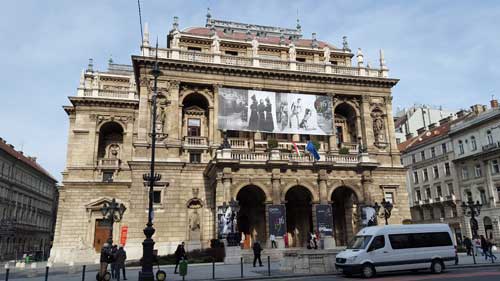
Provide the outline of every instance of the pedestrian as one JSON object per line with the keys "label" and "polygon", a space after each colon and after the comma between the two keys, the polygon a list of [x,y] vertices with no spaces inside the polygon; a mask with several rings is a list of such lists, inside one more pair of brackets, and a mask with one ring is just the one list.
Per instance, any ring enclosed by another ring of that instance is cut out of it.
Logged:
{"label": "pedestrian", "polygon": [[125,269],[124,271],[126,257],[126,253],[121,245],[117,251],[116,250],[115,257],[115,271],[114,275],[116,280],[120,281],[120,270],[123,269],[124,280],[127,280],[125,274]]}
{"label": "pedestrian", "polygon": [[489,247],[488,242],[484,236],[482,235],[480,235],[481,247],[484,256],[486,261],[490,255],[489,254]]}
{"label": "pedestrian", "polygon": [[263,265],[261,259],[261,253],[263,249],[258,241],[256,241],[253,245],[254,260],[253,261],[253,267],[256,267],[256,262],[258,259],[259,263],[259,266],[262,267]]}
{"label": "pedestrian", "polygon": [[482,256],[483,255],[485,254],[481,251],[481,240],[476,236],[474,240],[474,246],[476,251],[475,255],[477,256],[477,253],[480,252]]}
{"label": "pedestrian", "polygon": [[472,256],[472,243],[471,239],[466,236],[465,237],[463,241],[464,245],[466,248],[467,252],[467,256]]}
{"label": "pedestrian", "polygon": [[180,244],[179,244],[174,254],[175,254],[176,262],[174,272],[174,274],[178,274],[177,270],[180,262],[182,260],[185,258],[186,254],[184,246],[186,244],[183,242]]}
{"label": "pedestrian", "polygon": [[108,265],[111,260],[112,262],[110,245],[111,244],[105,243],[101,249],[100,256],[100,263],[99,280],[104,280],[104,275],[106,274]]}
{"label": "pedestrian", "polygon": [[271,244],[272,248],[277,248],[276,239],[275,235],[273,234],[271,234],[270,237]]}
{"label": "pedestrian", "polygon": [[111,249],[111,259],[112,257],[111,266],[111,273],[112,279],[116,279],[115,273],[116,271],[116,261],[115,263],[117,250],[117,245],[113,245]]}
{"label": "pedestrian", "polygon": [[317,237],[316,233],[313,232],[312,234],[312,238],[314,249],[318,249],[317,239],[318,235]]}
{"label": "pedestrian", "polygon": [[497,247],[494,244],[494,240],[491,238],[487,240],[488,246],[488,250],[489,254],[492,259],[496,260],[497,258],[493,253],[493,249]]}

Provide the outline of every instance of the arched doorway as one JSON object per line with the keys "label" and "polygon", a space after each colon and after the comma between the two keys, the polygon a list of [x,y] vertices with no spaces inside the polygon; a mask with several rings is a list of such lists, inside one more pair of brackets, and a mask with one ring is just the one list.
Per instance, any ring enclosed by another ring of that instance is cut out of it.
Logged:
{"label": "arched doorway", "polygon": [[354,235],[357,230],[354,220],[354,215],[356,214],[357,206],[358,199],[355,193],[352,189],[348,187],[343,186],[336,189],[332,194],[332,204],[334,227],[334,234],[337,246],[346,246],[349,241]]}
{"label": "arched doorway", "polygon": [[492,239],[493,237],[493,226],[491,218],[490,218],[486,216],[483,218],[483,222],[485,231],[485,235],[488,239]]}
{"label": "arched doorway", "polygon": [[265,204],[266,196],[263,190],[256,186],[250,185],[251,186],[246,186],[239,191],[236,198],[239,204],[240,208],[237,219],[237,223],[238,231],[244,233],[245,239],[244,247],[249,249],[254,241],[259,241],[262,245],[266,240],[266,223]]}
{"label": "arched doorway", "polygon": [[336,106],[334,111],[335,123],[335,128],[337,148],[348,147],[353,144],[357,143],[357,135],[356,112],[350,104],[344,102]]}
{"label": "arched doorway", "polygon": [[289,235],[288,243],[290,247],[305,247],[307,244],[308,234],[313,231],[312,214],[312,195],[308,189],[302,186],[295,186],[288,190],[285,196],[286,204],[286,216],[287,232]]}

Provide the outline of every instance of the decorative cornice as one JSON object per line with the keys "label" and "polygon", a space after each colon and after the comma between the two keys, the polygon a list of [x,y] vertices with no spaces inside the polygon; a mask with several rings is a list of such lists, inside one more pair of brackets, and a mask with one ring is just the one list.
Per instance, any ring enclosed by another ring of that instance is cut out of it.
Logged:
{"label": "decorative cornice", "polygon": [[[285,70],[237,66],[233,65],[228,65],[186,61],[169,59],[159,59],[159,64],[161,69],[167,69],[175,71],[192,72],[206,74],[218,74],[222,76],[233,76],[263,78],[268,78],[291,81],[300,81],[314,83],[331,83],[345,85],[378,87],[385,88],[391,88],[398,83],[399,79],[387,78],[380,78],[361,76],[355,76],[304,72]],[[137,76],[139,66],[145,64],[149,67],[152,67],[154,63],[154,58],[138,56],[132,56],[134,70]]]}
{"label": "decorative cornice", "polygon": [[75,106],[98,106],[118,108],[126,108],[137,109],[139,105],[139,101],[135,100],[122,100],[112,99],[100,98],[78,97],[69,97],[69,99],[73,105],[73,111]]}

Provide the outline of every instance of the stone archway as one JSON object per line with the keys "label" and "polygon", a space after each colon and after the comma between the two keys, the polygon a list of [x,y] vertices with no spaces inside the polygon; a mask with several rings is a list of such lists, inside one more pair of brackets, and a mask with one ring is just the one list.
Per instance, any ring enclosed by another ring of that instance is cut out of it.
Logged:
{"label": "stone archway", "polygon": [[288,242],[289,247],[305,247],[308,242],[308,234],[313,231],[312,210],[312,204],[313,196],[307,188],[303,186],[294,186],[287,191],[285,195],[286,209],[286,216],[287,232],[289,237]]}
{"label": "stone archway", "polygon": [[334,228],[334,234],[337,246],[346,246],[350,239],[354,236],[357,229],[356,224],[354,218],[357,212],[357,207],[358,199],[354,190],[350,188],[345,186],[341,186],[334,190],[331,196],[333,214]]}
{"label": "stone archway", "polygon": [[237,219],[237,230],[245,235],[244,248],[250,248],[254,241],[258,241],[263,245],[267,238],[266,229],[266,219],[265,208],[266,194],[262,189],[254,185],[249,185],[240,189],[237,194],[236,198],[239,204],[240,208]]}

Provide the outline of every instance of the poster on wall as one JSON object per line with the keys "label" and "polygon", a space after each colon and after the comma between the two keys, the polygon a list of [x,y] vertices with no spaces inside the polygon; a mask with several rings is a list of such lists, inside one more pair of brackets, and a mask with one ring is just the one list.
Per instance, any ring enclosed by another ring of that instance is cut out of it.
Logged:
{"label": "poster on wall", "polygon": [[274,234],[277,237],[282,237],[285,235],[286,231],[286,210],[285,205],[269,205],[268,208],[268,214],[269,230],[270,234]]}
{"label": "poster on wall", "polygon": [[333,234],[333,222],[332,209],[331,205],[317,205],[316,208],[316,215],[318,231],[322,237],[327,236],[332,236]]}
{"label": "poster on wall", "polygon": [[222,239],[226,238],[229,233],[236,231],[236,227],[237,223],[236,220],[236,216],[231,207],[223,208],[225,207],[218,207],[217,217],[218,219],[218,233],[219,239]]}
{"label": "poster on wall", "polygon": [[303,94],[293,93],[280,93],[267,91],[251,90],[231,88],[219,88],[219,97],[218,124],[220,130],[256,131],[273,133],[292,134],[329,135],[333,134],[333,128],[331,100],[328,96],[322,95]]}

